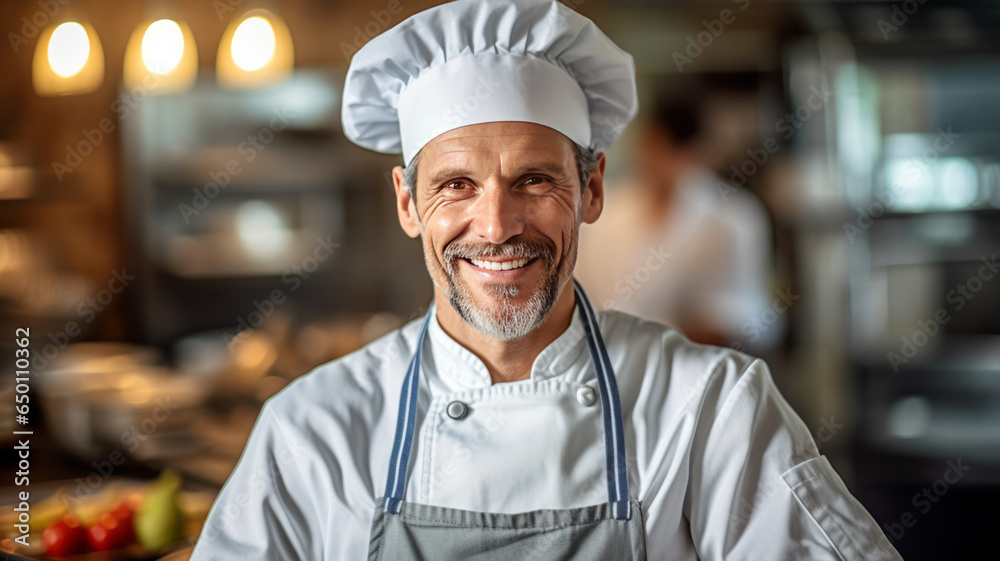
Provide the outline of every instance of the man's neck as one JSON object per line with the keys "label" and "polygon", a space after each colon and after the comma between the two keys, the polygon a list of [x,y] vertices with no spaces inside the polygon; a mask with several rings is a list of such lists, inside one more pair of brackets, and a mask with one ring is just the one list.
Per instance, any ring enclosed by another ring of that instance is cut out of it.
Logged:
{"label": "man's neck", "polygon": [[541,351],[561,335],[570,325],[575,303],[575,296],[571,280],[564,287],[546,318],[531,332],[520,340],[512,341],[503,341],[483,335],[466,323],[452,306],[448,298],[435,287],[435,300],[438,320],[443,330],[456,341],[482,360],[489,371],[493,384],[528,379],[535,360]]}

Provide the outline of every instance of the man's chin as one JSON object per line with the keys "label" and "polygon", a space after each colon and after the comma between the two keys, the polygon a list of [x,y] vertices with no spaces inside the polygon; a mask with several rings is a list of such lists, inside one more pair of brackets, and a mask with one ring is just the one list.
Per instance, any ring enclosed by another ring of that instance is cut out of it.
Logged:
{"label": "man's chin", "polygon": [[539,321],[541,295],[534,292],[522,290],[515,296],[501,294],[513,286],[495,282],[492,287],[484,288],[482,283],[475,283],[471,286],[467,285],[455,286],[452,301],[453,306],[471,327],[484,334],[506,340],[512,340],[526,335]]}
{"label": "man's chin", "polygon": [[464,318],[468,325],[483,335],[505,341],[517,341],[529,335],[537,327],[541,320],[537,310],[529,310],[508,308],[504,310],[494,310],[478,308],[467,309]]}
{"label": "man's chin", "polygon": [[487,314],[492,317],[501,318],[522,311],[529,305],[531,293],[521,291],[519,295],[511,297],[487,292],[474,288],[466,291],[465,304],[478,310],[483,314]]}

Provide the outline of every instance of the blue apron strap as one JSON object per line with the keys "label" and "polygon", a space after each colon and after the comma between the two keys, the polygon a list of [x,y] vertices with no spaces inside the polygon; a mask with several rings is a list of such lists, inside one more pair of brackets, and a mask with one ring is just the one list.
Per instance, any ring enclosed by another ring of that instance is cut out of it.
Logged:
{"label": "blue apron strap", "polygon": [[612,505],[614,517],[618,520],[626,520],[630,518],[630,508],[622,413],[615,375],[597,324],[596,315],[580,284],[573,278],[574,288],[581,312],[587,341],[596,373],[603,412],[609,501]]}
{"label": "blue apron strap", "polygon": [[[620,521],[631,518],[628,487],[626,456],[621,406],[613,369],[597,325],[596,314],[578,282],[573,278],[575,295],[578,302],[587,342],[596,373],[604,423],[608,493],[614,517]],[[403,384],[398,412],[396,431],[386,484],[384,510],[390,514],[397,514],[404,493],[409,457],[413,440],[419,385],[419,369],[423,344],[429,323],[435,311],[433,302],[423,321],[413,357]]]}
{"label": "blue apron strap", "polygon": [[413,439],[419,388],[419,369],[423,344],[429,323],[434,313],[435,305],[432,301],[424,318],[416,344],[416,348],[403,383],[398,411],[396,431],[390,462],[385,493],[385,511],[391,514],[396,514],[403,497],[410,453]]}

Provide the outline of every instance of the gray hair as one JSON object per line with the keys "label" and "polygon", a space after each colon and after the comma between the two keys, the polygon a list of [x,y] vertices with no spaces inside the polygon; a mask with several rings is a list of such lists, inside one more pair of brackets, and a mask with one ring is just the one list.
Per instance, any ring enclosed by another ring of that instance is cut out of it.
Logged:
{"label": "gray hair", "polygon": [[[573,142],[574,150],[581,187],[581,193],[586,187],[590,177],[596,167],[597,161],[598,151],[593,148],[585,147]],[[417,171],[420,153],[418,152],[408,166],[404,167],[404,184],[409,191],[412,198],[415,198],[416,193]]]}

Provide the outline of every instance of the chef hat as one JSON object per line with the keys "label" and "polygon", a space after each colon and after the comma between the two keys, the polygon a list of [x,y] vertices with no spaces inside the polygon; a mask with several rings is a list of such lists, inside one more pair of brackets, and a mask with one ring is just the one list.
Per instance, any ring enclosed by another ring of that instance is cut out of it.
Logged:
{"label": "chef hat", "polygon": [[548,126],[582,146],[605,150],[619,135],[638,109],[633,58],[614,44],[592,21],[554,0],[460,0],[422,11],[369,41],[352,58],[343,92],[342,123],[347,137],[360,146],[383,153],[401,153],[407,166],[423,146],[440,134],[466,125],[502,121],[524,121]]}

